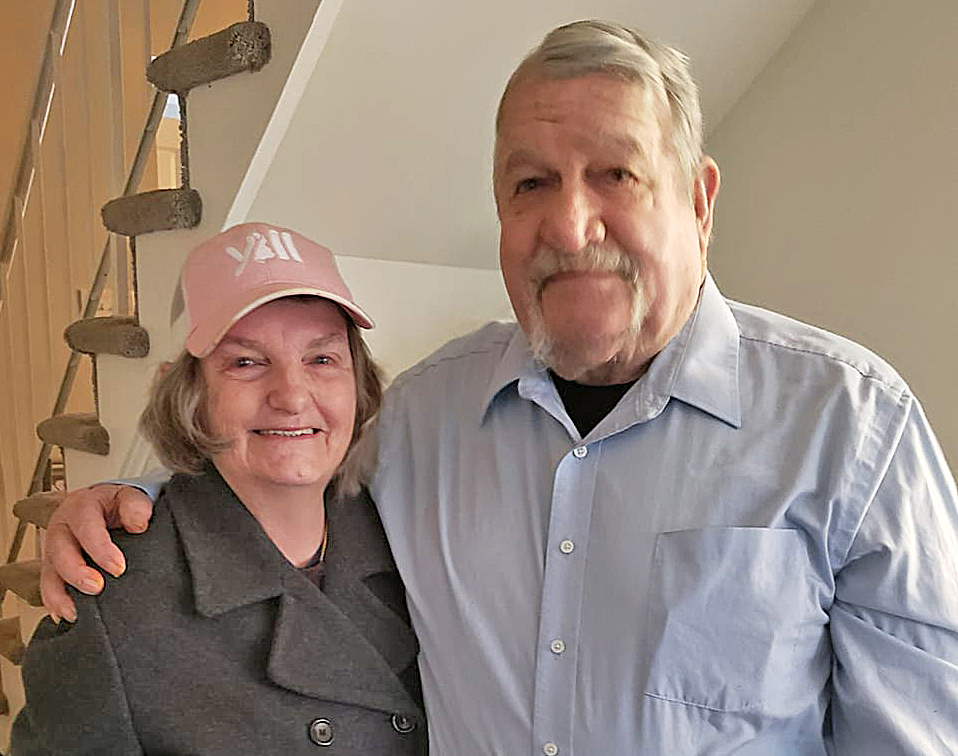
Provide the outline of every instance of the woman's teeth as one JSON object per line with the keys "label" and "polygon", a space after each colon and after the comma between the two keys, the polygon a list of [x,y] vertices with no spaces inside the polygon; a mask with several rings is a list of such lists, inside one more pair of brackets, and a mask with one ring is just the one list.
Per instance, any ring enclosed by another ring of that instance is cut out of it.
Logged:
{"label": "woman's teeth", "polygon": [[256,433],[262,435],[269,435],[289,437],[293,437],[307,435],[312,435],[316,433],[318,429],[310,428],[305,429],[289,430],[257,430]]}

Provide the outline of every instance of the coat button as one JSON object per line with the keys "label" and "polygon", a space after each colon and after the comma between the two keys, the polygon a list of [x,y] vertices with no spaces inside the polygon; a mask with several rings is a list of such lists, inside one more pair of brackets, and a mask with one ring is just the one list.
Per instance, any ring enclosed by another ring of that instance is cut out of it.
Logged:
{"label": "coat button", "polygon": [[391,723],[393,728],[397,733],[404,734],[412,732],[416,728],[416,723],[408,717],[398,714],[393,714],[391,718]]}
{"label": "coat button", "polygon": [[315,744],[321,746],[328,746],[332,744],[334,739],[334,735],[332,723],[328,719],[320,718],[313,721],[309,727],[309,738]]}

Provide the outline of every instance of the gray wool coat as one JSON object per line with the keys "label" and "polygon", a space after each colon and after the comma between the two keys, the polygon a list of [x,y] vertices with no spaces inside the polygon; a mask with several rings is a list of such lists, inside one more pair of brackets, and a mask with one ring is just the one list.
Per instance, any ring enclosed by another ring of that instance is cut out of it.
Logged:
{"label": "gray wool coat", "polygon": [[425,754],[427,741],[416,660],[417,643],[408,621],[404,591],[373,504],[367,496],[327,504],[329,535],[324,592],[287,562],[212,467],[203,477],[175,476],[157,504],[151,525],[144,535],[117,534],[129,567],[120,579],[106,578],[106,588],[99,598],[75,595],[79,617],[74,625],[43,620],[29,645],[22,670],[28,702],[14,723],[11,742],[12,756],[43,754],[205,754],[324,754]]}

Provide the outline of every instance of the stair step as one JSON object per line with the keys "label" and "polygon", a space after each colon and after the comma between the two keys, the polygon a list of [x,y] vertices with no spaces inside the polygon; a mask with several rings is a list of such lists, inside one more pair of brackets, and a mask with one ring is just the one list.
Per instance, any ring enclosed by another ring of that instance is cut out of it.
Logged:
{"label": "stair step", "polygon": [[271,49],[270,34],[268,27],[264,23],[247,21],[238,23],[211,35],[174,48],[154,59],[147,68],[147,79],[162,91],[183,93],[201,84],[209,83],[245,71],[258,71],[269,61]]}
{"label": "stair step", "polygon": [[32,561],[16,562],[0,566],[0,588],[11,591],[25,600],[32,606],[37,607],[43,606],[40,591],[40,560],[30,560]]}
{"label": "stair step", "polygon": [[63,492],[41,492],[19,501],[13,507],[13,515],[22,521],[42,528],[46,528],[50,518],[64,495]]}
{"label": "stair step", "polygon": [[37,426],[37,433],[41,440],[51,444],[94,454],[105,455],[109,454],[109,435],[106,429],[100,425],[96,415],[91,413],[79,413],[54,416],[43,421]]}
{"label": "stair step", "polygon": [[199,193],[193,189],[161,189],[120,197],[107,202],[101,209],[102,221],[107,229],[120,235],[133,236],[158,231],[193,228],[201,221],[202,203]]}
{"label": "stair step", "polygon": [[15,665],[20,665],[26,649],[22,639],[20,621],[19,617],[11,617],[13,618],[0,619],[0,655],[12,662]]}
{"label": "stair step", "polygon": [[148,332],[137,324],[133,317],[110,316],[108,317],[95,317],[76,321],[67,327],[64,333],[64,337],[68,345],[75,351],[88,354],[111,354],[129,358],[138,358],[146,356],[149,352],[150,344]]}

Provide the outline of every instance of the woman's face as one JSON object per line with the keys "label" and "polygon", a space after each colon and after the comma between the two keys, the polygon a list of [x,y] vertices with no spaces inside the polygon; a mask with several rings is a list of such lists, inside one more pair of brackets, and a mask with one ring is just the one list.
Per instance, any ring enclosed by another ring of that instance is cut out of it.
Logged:
{"label": "woman's face", "polygon": [[344,315],[334,303],[320,298],[282,299],[262,305],[234,324],[213,352],[199,362],[207,391],[205,410],[206,424],[213,435],[231,440],[230,448],[214,455],[212,460],[224,479],[241,497],[244,492],[280,493],[283,488],[311,486],[322,492],[345,455],[353,433],[356,402],[356,386]]}

